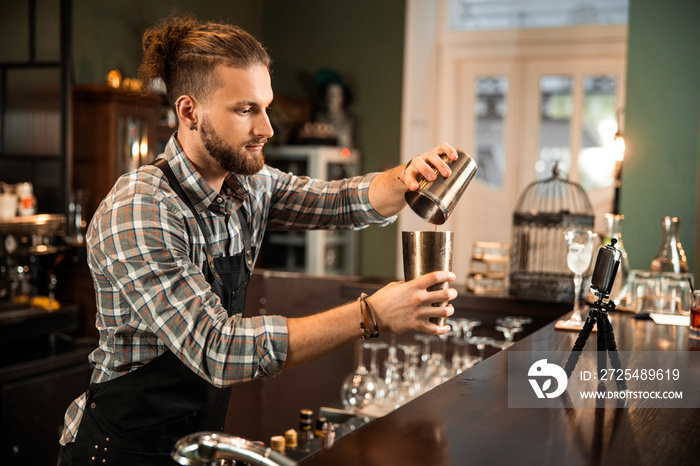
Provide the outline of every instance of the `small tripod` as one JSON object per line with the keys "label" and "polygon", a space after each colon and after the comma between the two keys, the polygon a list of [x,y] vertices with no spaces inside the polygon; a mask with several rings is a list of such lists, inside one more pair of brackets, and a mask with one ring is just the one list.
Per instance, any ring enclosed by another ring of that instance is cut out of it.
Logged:
{"label": "small tripod", "polygon": [[598,294],[599,298],[594,304],[576,340],[564,369],[568,377],[570,377],[578,361],[587,340],[593,327],[596,323],[598,328],[597,343],[597,355],[598,381],[604,377],[600,370],[606,367],[606,353],[609,358],[611,365],[616,373],[612,376],[616,381],[617,387],[619,391],[627,390],[627,386],[624,378],[624,374],[618,377],[617,371],[622,371],[622,365],[618,354],[612,325],[608,316],[608,312],[614,310],[615,306],[614,302],[609,301],[605,304],[605,297]]}
{"label": "small tripod", "polygon": [[569,379],[577,363],[594,324],[597,324],[598,331],[597,340],[597,356],[598,378],[600,382],[603,378],[602,369],[606,368],[606,353],[609,358],[615,373],[613,375],[619,391],[628,390],[622,371],[622,365],[618,354],[612,325],[608,316],[608,312],[614,310],[615,306],[614,302],[608,300],[619,264],[620,252],[615,249],[616,240],[612,239],[610,244],[600,250],[596,262],[591,282],[591,287],[598,299],[594,304],[576,340],[564,369]]}

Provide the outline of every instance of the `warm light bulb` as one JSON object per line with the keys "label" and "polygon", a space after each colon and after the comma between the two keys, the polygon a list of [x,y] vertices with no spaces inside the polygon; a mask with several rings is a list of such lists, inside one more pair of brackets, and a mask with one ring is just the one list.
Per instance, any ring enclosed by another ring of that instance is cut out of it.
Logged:
{"label": "warm light bulb", "polygon": [[622,162],[624,158],[625,146],[625,142],[623,137],[621,134],[617,133],[615,137],[613,142],[614,146],[615,157],[617,162]]}
{"label": "warm light bulb", "polygon": [[146,156],[148,151],[148,147],[147,140],[145,139],[141,142],[140,147],[140,152],[141,156]]}

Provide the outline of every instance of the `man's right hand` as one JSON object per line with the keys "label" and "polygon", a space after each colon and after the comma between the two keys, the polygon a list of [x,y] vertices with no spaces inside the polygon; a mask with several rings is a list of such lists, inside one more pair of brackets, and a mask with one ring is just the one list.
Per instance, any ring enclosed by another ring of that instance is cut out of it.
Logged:
{"label": "man's right hand", "polygon": [[449,317],[455,312],[451,304],[443,307],[433,307],[432,304],[445,302],[455,299],[458,293],[455,289],[449,288],[433,291],[427,291],[427,288],[439,283],[454,281],[456,277],[453,272],[440,271],[429,273],[408,282],[393,282],[380,289],[367,299],[375,313],[381,333],[395,333],[399,334],[409,331],[418,331],[435,335],[447,333],[451,328],[447,325],[439,326],[429,321],[430,317]]}

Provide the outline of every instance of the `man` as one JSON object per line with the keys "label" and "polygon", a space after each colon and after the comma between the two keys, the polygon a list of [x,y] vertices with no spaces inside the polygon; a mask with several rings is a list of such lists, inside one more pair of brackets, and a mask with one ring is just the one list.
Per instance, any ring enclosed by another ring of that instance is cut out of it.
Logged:
{"label": "man", "polygon": [[388,224],[405,206],[403,195],[407,187],[417,189],[417,174],[434,179],[433,165],[446,177],[450,170],[439,157],[442,153],[456,159],[456,152],[445,143],[414,159],[408,166],[340,181],[328,182],[293,176],[264,165],[263,146],[273,133],[267,111],[273,99],[269,56],[258,41],[237,27],[172,17],[144,33],[144,56],[140,71],[144,78],[160,77],[165,82],[170,103],[178,118],[178,127],[158,162],[121,177],[95,213],[87,236],[88,260],[97,292],[99,347],[89,356],[94,369],[89,390],[71,404],[67,412],[59,464],[173,464],[168,455],[175,441],[189,432],[222,429],[231,384],[279,373],[355,340],[385,332],[421,331],[441,335],[449,330],[430,323],[428,318],[451,316],[453,307],[431,307],[432,302],[445,302],[457,297],[454,289],[430,292],[425,289],[436,283],[455,280],[449,272],[432,273],[407,283],[391,283],[371,296],[316,315],[292,319],[276,316],[242,317],[246,286],[265,229],[359,228],[372,224]]}

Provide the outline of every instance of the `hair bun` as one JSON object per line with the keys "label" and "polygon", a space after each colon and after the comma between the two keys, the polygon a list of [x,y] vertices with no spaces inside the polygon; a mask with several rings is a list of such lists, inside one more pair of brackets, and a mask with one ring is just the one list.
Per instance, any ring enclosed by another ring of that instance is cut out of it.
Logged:
{"label": "hair bun", "polygon": [[143,34],[143,58],[139,73],[142,79],[162,78],[166,83],[173,63],[177,58],[182,43],[199,24],[197,20],[189,16],[171,17],[161,20]]}

